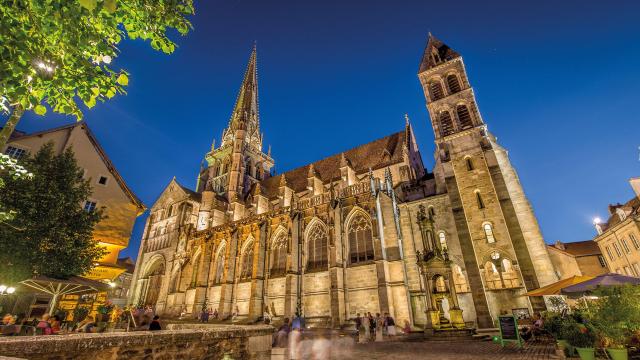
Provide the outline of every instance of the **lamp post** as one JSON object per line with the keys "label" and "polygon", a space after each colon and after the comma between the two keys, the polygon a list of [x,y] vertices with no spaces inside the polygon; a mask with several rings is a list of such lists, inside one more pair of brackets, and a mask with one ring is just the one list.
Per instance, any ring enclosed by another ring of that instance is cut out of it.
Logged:
{"label": "lamp post", "polygon": [[7,296],[11,295],[16,291],[15,287],[9,286],[2,284],[0,284],[0,312],[5,312],[4,305],[5,307],[5,296]]}

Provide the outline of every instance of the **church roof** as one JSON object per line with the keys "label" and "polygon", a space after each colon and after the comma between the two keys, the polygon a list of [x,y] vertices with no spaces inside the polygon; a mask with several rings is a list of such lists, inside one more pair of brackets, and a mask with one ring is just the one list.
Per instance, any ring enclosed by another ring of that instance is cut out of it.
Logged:
{"label": "church roof", "polygon": [[[445,62],[461,56],[460,54],[438,39],[429,33],[429,38],[422,57],[418,73],[421,73],[437,66]],[[441,61],[436,61],[438,60],[431,55],[436,51],[440,60]]]}
{"label": "church roof", "polygon": [[381,168],[403,161],[403,146],[407,140],[406,137],[407,132],[403,130],[368,143],[297,168],[286,172],[282,174],[273,176],[260,182],[262,193],[269,198],[277,197],[282,177],[284,176],[288,187],[292,188],[296,192],[304,191],[307,187],[307,181],[309,174],[309,169],[312,165],[314,170],[324,184],[340,177],[340,168],[343,155],[349,162],[356,173],[362,173]]}

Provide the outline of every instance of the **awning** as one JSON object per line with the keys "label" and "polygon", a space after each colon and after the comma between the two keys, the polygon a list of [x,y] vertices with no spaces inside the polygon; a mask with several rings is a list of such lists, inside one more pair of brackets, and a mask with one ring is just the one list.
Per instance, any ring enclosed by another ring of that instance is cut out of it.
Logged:
{"label": "awning", "polygon": [[569,278],[561,280],[555,283],[533,290],[526,293],[523,295],[530,296],[540,296],[561,295],[562,289],[577,284],[590,280],[594,278],[593,276],[574,276]]}

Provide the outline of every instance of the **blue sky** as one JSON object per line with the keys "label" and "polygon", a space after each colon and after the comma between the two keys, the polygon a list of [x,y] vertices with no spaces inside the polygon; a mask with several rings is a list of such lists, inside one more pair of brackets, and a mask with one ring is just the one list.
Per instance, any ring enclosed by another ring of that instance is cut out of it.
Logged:
{"label": "blue sky", "polygon": [[[595,216],[606,217],[608,203],[628,201],[633,195],[627,179],[640,175],[640,31],[640,1],[458,1],[454,2],[416,1],[209,1],[196,2],[193,33],[177,40],[179,47],[171,57],[158,53],[140,41],[123,43],[117,63],[131,73],[128,93],[87,111],[85,118],[123,177],[149,208],[174,174],[182,184],[193,187],[202,156],[226,126],[253,42],[257,40],[261,123],[266,145],[270,143],[279,173],[403,129],[403,113],[409,113],[425,163],[432,170],[434,145],[423,95],[415,72],[429,31],[462,54],[484,119],[510,155],[536,213],[547,242],[586,240],[595,234],[590,220]],[[73,118],[48,114],[45,118],[28,115],[17,128],[31,132],[75,121]],[[121,254],[136,257],[145,216],[139,217],[128,249]]]}

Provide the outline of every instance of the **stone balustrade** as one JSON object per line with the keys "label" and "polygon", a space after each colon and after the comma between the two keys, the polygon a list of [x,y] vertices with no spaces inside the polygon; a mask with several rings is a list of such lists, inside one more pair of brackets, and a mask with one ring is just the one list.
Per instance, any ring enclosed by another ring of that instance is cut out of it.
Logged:
{"label": "stone balustrade", "polygon": [[263,360],[270,359],[273,328],[265,325],[249,326],[217,325],[211,324],[169,324],[167,330],[157,331],[121,332],[90,334],[79,334],[40,336],[0,337],[0,356],[39,360],[95,359],[100,360],[133,359],[249,359]]}

